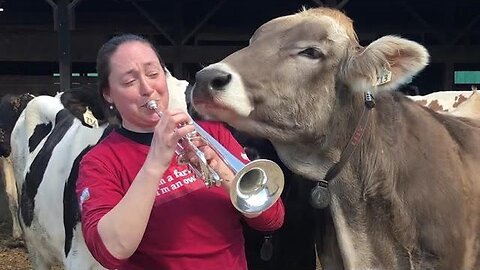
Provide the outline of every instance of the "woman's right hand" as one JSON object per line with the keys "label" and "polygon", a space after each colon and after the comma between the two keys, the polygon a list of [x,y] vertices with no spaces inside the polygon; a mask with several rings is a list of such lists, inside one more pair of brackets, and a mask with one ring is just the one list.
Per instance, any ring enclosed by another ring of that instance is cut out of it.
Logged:
{"label": "woman's right hand", "polygon": [[155,128],[149,153],[147,157],[146,163],[148,162],[155,168],[162,169],[162,171],[169,167],[172,158],[177,146],[179,140],[190,132],[195,130],[190,116],[185,111],[171,111],[167,110],[163,112],[161,117]]}

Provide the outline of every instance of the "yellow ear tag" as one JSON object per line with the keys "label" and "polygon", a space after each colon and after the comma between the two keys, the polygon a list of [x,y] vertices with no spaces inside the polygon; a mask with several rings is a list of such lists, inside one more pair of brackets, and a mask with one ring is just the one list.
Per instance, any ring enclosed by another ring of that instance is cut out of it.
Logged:
{"label": "yellow ear tag", "polygon": [[99,128],[98,121],[95,117],[92,112],[87,105],[86,110],[83,114],[83,119],[85,124],[86,124],[92,128]]}
{"label": "yellow ear tag", "polygon": [[391,81],[392,73],[386,66],[384,66],[382,71],[381,74],[378,75],[377,78],[376,86],[382,85],[387,83]]}

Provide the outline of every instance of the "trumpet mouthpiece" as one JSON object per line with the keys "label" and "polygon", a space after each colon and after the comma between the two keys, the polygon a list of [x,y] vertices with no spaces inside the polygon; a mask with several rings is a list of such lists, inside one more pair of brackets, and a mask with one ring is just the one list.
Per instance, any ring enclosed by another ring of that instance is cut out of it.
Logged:
{"label": "trumpet mouthpiece", "polygon": [[147,102],[147,108],[153,110],[157,109],[157,104],[155,100],[151,100]]}

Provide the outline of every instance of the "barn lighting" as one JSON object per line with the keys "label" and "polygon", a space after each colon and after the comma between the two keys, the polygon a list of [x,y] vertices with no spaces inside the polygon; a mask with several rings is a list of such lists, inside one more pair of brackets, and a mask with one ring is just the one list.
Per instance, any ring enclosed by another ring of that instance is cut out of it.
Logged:
{"label": "barn lighting", "polygon": [[[79,73],[71,73],[71,76],[74,77],[79,77],[82,75]],[[60,73],[53,73],[53,77],[60,77]]]}
{"label": "barn lighting", "polygon": [[[88,72],[90,73],[71,73],[71,76],[74,77],[98,77],[98,73]],[[55,77],[60,77],[60,73],[53,73],[52,76]]]}
{"label": "barn lighting", "polygon": [[0,12],[3,12],[4,10],[5,9],[0,7]]}

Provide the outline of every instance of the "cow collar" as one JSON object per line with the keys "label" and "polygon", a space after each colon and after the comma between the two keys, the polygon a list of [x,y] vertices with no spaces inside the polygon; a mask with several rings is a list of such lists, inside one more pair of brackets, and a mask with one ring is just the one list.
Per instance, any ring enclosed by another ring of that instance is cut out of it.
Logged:
{"label": "cow collar", "polygon": [[364,108],[361,117],[349,142],[342,152],[339,161],[332,166],[327,172],[324,178],[318,181],[317,185],[311,190],[311,203],[313,207],[321,209],[327,207],[330,201],[330,195],[328,189],[329,182],[335,178],[341,171],[350,158],[363,137],[368,123],[371,110],[375,107],[375,103],[374,98],[371,92],[369,91],[364,93]]}

